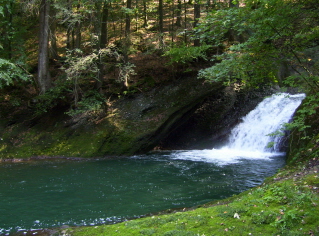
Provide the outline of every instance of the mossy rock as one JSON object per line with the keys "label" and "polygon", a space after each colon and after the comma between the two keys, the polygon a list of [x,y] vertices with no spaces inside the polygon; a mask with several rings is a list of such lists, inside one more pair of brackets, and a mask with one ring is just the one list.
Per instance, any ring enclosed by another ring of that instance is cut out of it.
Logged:
{"label": "mossy rock", "polygon": [[0,136],[2,139],[0,145],[0,158],[28,158],[36,156],[63,157],[93,157],[127,155],[149,151],[171,130],[173,126],[177,125],[183,115],[191,110],[207,96],[224,87],[220,84],[203,84],[203,81],[192,78],[186,78],[161,87],[156,88],[146,93],[132,94],[113,101],[103,112],[104,115],[95,116],[91,114],[80,114],[76,117],[69,117],[65,115],[63,110],[56,109],[39,117],[34,117],[30,112],[26,115],[22,117],[18,113],[13,117],[2,115],[4,118],[0,128]]}

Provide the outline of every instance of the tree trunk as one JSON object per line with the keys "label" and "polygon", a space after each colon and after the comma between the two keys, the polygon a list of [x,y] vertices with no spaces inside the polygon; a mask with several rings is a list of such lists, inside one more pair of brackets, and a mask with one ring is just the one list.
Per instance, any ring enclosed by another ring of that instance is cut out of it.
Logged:
{"label": "tree trunk", "polygon": [[[75,24],[75,28],[74,37],[75,35],[74,43],[74,47],[80,49],[81,47],[81,21],[82,20],[78,19]],[[81,7],[79,3],[77,6],[77,12],[79,12],[80,7]]]}
{"label": "tree trunk", "polygon": [[[107,29],[108,23],[108,16],[109,12],[108,9],[109,5],[107,1],[105,0],[103,4],[102,12],[101,17],[101,23],[99,47],[99,49],[104,48],[105,48],[108,42],[108,27]],[[105,71],[104,63],[101,61],[99,61],[98,64],[98,79],[96,83],[96,88],[101,94],[102,92],[102,88]]]}
{"label": "tree trunk", "polygon": [[159,34],[159,41],[160,49],[162,49],[164,45],[163,36],[164,29],[163,28],[163,0],[159,0],[158,14],[159,18],[159,30],[158,28]]}
{"label": "tree trunk", "polygon": [[176,13],[176,21],[175,25],[179,27],[183,26],[182,25],[181,23],[182,15],[181,16],[182,9],[182,1],[180,0],[178,0],[177,8]]}
{"label": "tree trunk", "polygon": [[[130,35],[130,28],[131,22],[131,18],[129,13],[126,13],[125,20],[126,18],[125,23],[125,35],[126,37]],[[125,6],[129,9],[133,8],[132,7],[132,0],[127,0],[127,6]]]}
{"label": "tree trunk", "polygon": [[175,13],[175,4],[174,0],[171,3],[170,7],[171,17],[170,24],[169,33],[171,36],[171,42],[174,42],[174,29]]}
{"label": "tree trunk", "polygon": [[146,0],[143,0],[143,26],[145,29],[148,25],[147,18],[147,4]]}
{"label": "tree trunk", "polygon": [[159,18],[159,32],[162,33],[163,33],[163,0],[159,0],[158,14]]}
{"label": "tree trunk", "polygon": [[[197,26],[200,16],[200,4],[199,0],[195,0],[194,7],[194,22],[193,27],[195,28]],[[194,46],[200,46],[200,40],[199,38],[195,38],[194,42]]]}
{"label": "tree trunk", "polygon": [[[130,13],[126,13],[125,22],[125,36],[124,54],[124,60],[126,64],[128,61],[128,56],[129,50],[131,43],[130,38],[130,34],[131,20]],[[127,0],[127,5],[125,6],[129,9],[133,8],[132,7],[132,0]]]}
{"label": "tree trunk", "polygon": [[51,86],[51,79],[49,73],[49,27],[50,5],[50,1],[48,0],[41,0],[40,7],[40,22],[39,41],[39,45],[38,66],[38,81],[40,92],[40,94],[44,94]]}
{"label": "tree trunk", "polygon": [[57,26],[56,13],[56,9],[53,7],[51,7],[50,17],[51,21],[50,28],[50,57],[53,59],[58,59],[59,57],[58,53],[57,52],[57,45],[56,30]]}
{"label": "tree trunk", "polygon": [[211,7],[211,0],[207,0],[206,3],[206,12],[208,12]]}
{"label": "tree trunk", "polygon": [[187,44],[187,33],[186,35],[187,27],[187,9],[186,0],[182,1],[184,2],[184,31],[185,29],[184,36],[184,42],[186,46]]}
{"label": "tree trunk", "polygon": [[7,19],[7,24],[4,25],[4,29],[1,30],[0,33],[2,36],[4,40],[3,39],[3,44],[5,51],[7,51],[6,55],[2,55],[6,58],[10,60],[11,60],[12,56],[12,38],[10,37],[10,33],[14,31],[13,20],[13,4],[11,1],[10,3],[4,6],[3,11],[5,19]]}
{"label": "tree trunk", "polygon": [[102,15],[101,20],[102,18],[101,27],[100,45],[100,49],[101,48],[107,47],[106,46],[108,42],[108,13],[109,15],[108,6],[108,2],[106,1],[105,0],[103,4]]}
{"label": "tree trunk", "polygon": [[[101,45],[101,40],[102,20],[103,22],[102,18],[103,6],[104,2],[97,1],[93,3],[96,10],[97,9],[95,12],[95,14],[92,14],[90,21],[93,22],[93,33],[91,36],[91,42],[93,42],[97,43],[95,45],[96,50],[100,49]],[[94,41],[96,40],[95,37],[98,37],[98,42],[96,42]]]}
{"label": "tree trunk", "polygon": [[[138,11],[135,11],[135,31],[138,31],[139,27],[138,24],[139,20],[139,16]],[[138,3],[139,4],[138,0],[136,0],[135,4],[135,8],[137,9],[139,8],[138,5],[139,7]]]}
{"label": "tree trunk", "polygon": [[[67,36],[66,43],[67,49],[70,49],[68,50],[72,49],[72,43],[71,39],[72,35],[72,30],[68,23],[66,24],[67,30]],[[67,0],[67,8],[69,12],[72,10],[72,4],[71,0]]]}

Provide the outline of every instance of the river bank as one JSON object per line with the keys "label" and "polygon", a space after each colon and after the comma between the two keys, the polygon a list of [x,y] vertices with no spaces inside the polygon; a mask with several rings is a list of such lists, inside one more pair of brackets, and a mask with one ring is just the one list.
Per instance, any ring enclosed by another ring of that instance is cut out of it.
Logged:
{"label": "river bank", "polygon": [[109,225],[90,227],[71,228],[61,231],[66,235],[73,235],[77,236],[84,235],[213,235],[311,235],[316,236],[319,232],[319,218],[317,213],[319,209],[319,196],[318,159],[316,158],[294,169],[290,166],[285,167],[277,174],[267,179],[264,184],[233,197],[223,200],[203,205],[194,210],[183,212],[176,212],[168,214],[162,214],[136,220],[129,221],[114,225]]}
{"label": "river bank", "polygon": [[265,235],[284,235],[292,232],[296,235],[302,235],[308,231],[309,234],[316,233],[316,227],[314,222],[318,222],[317,215],[313,212],[318,210],[318,191],[319,183],[317,174],[319,160],[316,158],[317,146],[308,148],[307,152],[302,151],[294,154],[290,151],[290,160],[288,166],[279,171],[279,173],[267,179],[264,184],[240,194],[224,200],[220,200],[195,207],[189,211],[185,212],[186,208],[179,210],[171,209],[167,211],[156,214],[139,220],[127,221],[115,225],[95,226],[87,228],[85,227],[69,227],[63,226],[63,229],[54,229],[54,234],[51,230],[30,232],[51,235],[58,234],[63,235],[115,235],[117,234],[126,235],[189,235],[206,234],[214,232],[218,235],[225,235],[229,232],[233,235],[237,235],[248,230],[250,234]]}
{"label": "river bank", "polygon": [[[69,235],[135,235],[249,235],[310,235],[314,236],[319,234],[319,218],[317,213],[319,210],[319,178],[318,174],[319,168],[319,137],[317,131],[318,123],[317,114],[308,119],[306,124],[310,127],[304,132],[295,131],[290,135],[289,152],[287,156],[287,165],[278,171],[278,173],[266,179],[263,184],[235,196],[223,200],[205,204],[192,211],[186,212],[179,212],[140,219],[109,226],[75,228],[71,228],[67,231]],[[311,138],[307,139],[303,138],[307,133]]]}
{"label": "river bank", "polygon": [[319,162],[318,158],[314,158],[303,163],[299,163],[298,167],[287,166],[274,175],[270,177],[261,185],[230,198],[209,203],[191,208],[173,209],[157,213],[137,219],[133,219],[117,224],[86,227],[71,227],[66,225],[59,228],[28,231],[22,231],[12,235],[14,236],[31,235],[47,236],[60,235],[72,235],[76,236],[85,235],[208,235],[212,234],[217,235],[309,235],[316,236],[319,232],[319,220],[317,215],[319,203],[319,180],[318,176],[319,166]]}

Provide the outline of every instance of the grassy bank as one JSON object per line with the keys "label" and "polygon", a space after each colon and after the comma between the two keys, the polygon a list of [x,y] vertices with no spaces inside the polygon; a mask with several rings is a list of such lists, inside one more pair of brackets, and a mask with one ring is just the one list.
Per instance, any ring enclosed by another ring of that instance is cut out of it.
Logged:
{"label": "grassy bank", "polygon": [[288,166],[272,177],[266,180],[264,184],[260,186],[233,197],[225,200],[204,205],[192,210],[159,215],[128,221],[119,224],[88,227],[72,228],[66,229],[63,233],[70,235],[80,236],[85,235],[170,235],[174,236],[183,235],[271,235],[319,235],[319,179],[318,175],[319,167],[319,162],[316,157],[307,162],[302,164],[297,167]]}

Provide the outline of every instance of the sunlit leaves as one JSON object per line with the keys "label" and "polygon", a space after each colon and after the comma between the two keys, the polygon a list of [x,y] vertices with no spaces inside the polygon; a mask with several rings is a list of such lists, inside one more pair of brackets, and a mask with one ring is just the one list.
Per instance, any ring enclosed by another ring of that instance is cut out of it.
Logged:
{"label": "sunlit leaves", "polygon": [[88,77],[91,79],[93,78],[98,79],[98,65],[99,61],[108,56],[117,58],[120,57],[120,56],[117,51],[109,49],[110,48],[106,48],[98,51],[95,51],[90,54],[86,55],[84,55],[82,51],[79,49],[72,50],[68,52],[67,58],[68,68],[64,68],[69,80],[75,80],[79,78],[79,76],[84,75],[92,75]]}
{"label": "sunlit leaves", "polygon": [[[240,79],[249,84],[268,83],[279,81],[276,74],[282,62],[288,61],[290,66],[294,68],[298,73],[307,72],[309,77],[315,74],[310,74],[309,63],[301,60],[299,51],[318,45],[318,25],[315,20],[319,20],[314,10],[309,13],[302,2],[275,0],[261,0],[259,1],[247,0],[245,7],[233,8],[212,12],[202,24],[198,30],[204,33],[201,38],[210,42],[214,45],[221,47],[224,51],[223,56],[218,56],[218,60],[214,59],[216,63],[213,67],[200,72],[200,76],[209,80],[230,82]],[[312,83],[305,83],[309,85]]]}
{"label": "sunlit leaves", "polygon": [[278,84],[290,87],[296,87],[307,93],[307,98],[304,102],[302,108],[298,110],[294,122],[285,125],[284,129],[295,130],[302,133],[302,139],[311,138],[311,123],[309,119],[316,114],[319,94],[319,58],[318,54],[319,48],[319,10],[317,1],[311,0],[298,1],[288,0],[245,0],[245,7],[212,12],[197,30],[203,32],[201,39],[209,42],[220,49],[222,53],[212,58],[215,66],[199,71],[199,77],[211,81],[223,82],[227,85],[238,81],[249,86],[257,87],[266,84]]}
{"label": "sunlit leaves", "polygon": [[171,64],[176,63],[184,63],[193,61],[193,60],[201,58],[207,60],[206,51],[212,46],[208,45],[204,45],[196,47],[189,47],[185,45],[181,47],[173,47],[169,50],[164,53],[164,55],[170,57],[170,62]]}

